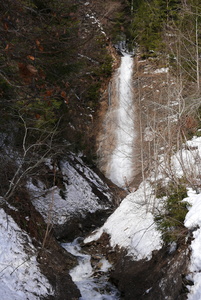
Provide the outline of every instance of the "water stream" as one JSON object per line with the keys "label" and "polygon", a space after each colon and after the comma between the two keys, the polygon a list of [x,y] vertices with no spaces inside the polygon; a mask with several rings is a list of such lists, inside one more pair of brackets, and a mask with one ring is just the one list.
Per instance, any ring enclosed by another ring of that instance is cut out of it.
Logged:
{"label": "water stream", "polygon": [[[121,187],[127,187],[132,180],[133,174],[133,147],[135,135],[134,126],[134,109],[132,88],[133,60],[132,56],[126,52],[122,52],[121,63],[119,68],[115,73],[112,83],[112,91],[113,89],[110,106],[106,116],[104,133],[100,145],[100,153],[102,150],[102,164],[104,167],[106,176],[112,180],[116,184]],[[114,286],[108,282],[108,276],[111,266],[105,258],[98,259],[98,268],[92,264],[91,256],[87,254],[82,253],[80,245],[81,239],[77,238],[71,243],[61,244],[65,249],[78,258],[78,265],[73,269],[70,272],[72,279],[79,289],[81,294],[80,300],[120,300],[120,294]]]}
{"label": "water stream", "polygon": [[98,267],[98,271],[95,266],[93,268],[91,261],[91,256],[87,254],[82,253],[81,250],[80,243],[82,240],[81,238],[77,238],[71,243],[63,243],[62,246],[70,253],[77,257],[78,261],[78,265],[69,272],[70,276],[71,274],[72,279],[77,286],[81,294],[81,298],[78,300],[119,300],[120,298],[118,290],[110,283],[108,282],[108,278],[107,271],[111,268],[111,264],[104,258],[101,258],[98,263],[99,269]]}

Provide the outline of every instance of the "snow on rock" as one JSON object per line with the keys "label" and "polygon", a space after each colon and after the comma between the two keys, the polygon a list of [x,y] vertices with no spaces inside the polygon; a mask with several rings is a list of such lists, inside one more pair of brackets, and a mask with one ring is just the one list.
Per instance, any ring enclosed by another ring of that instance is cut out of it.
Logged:
{"label": "snow on rock", "polygon": [[40,272],[36,258],[36,251],[28,235],[20,229],[11,216],[7,215],[3,209],[0,209],[0,222],[1,226],[0,235],[0,296],[1,300],[28,300],[26,299],[32,300],[41,299],[41,297],[53,294],[52,288],[47,279]]}
{"label": "snow on rock", "polygon": [[188,279],[193,281],[195,285],[189,286],[188,285],[189,292],[188,296],[188,300],[200,300],[201,298],[201,213],[200,215],[201,207],[201,194],[196,194],[191,188],[188,192],[188,197],[183,200],[188,201],[191,205],[185,219],[185,225],[188,229],[193,230],[193,240],[191,243],[191,259],[189,269],[189,274],[187,278]]}
{"label": "snow on rock", "polygon": [[182,149],[175,154],[172,158],[172,167],[176,175],[179,177],[183,176],[183,175],[194,178],[199,175],[200,175],[201,159],[201,137],[193,137],[193,139],[186,142],[185,146],[184,144],[184,149]]}
{"label": "snow on rock", "polygon": [[[110,216],[104,225],[97,231],[92,235],[86,238],[84,241],[86,243],[90,242],[99,238],[104,231],[110,235],[110,242],[112,247],[115,247],[117,245],[126,249],[131,256],[135,259],[150,259],[152,255],[152,251],[161,248],[162,244],[160,234],[157,230],[152,213],[146,211],[147,209],[148,202],[150,203],[154,199],[151,193],[151,189],[147,183],[145,187],[142,183],[137,191],[128,195],[121,203],[114,213]],[[146,189],[146,195],[145,197],[144,189]]]}
{"label": "snow on rock", "polygon": [[86,17],[91,19],[92,23],[92,25],[97,25],[100,30],[102,34],[106,36],[106,34],[101,24],[101,23],[96,16],[95,13],[92,12],[89,14],[90,13],[86,14]]}
{"label": "snow on rock", "polygon": [[153,72],[156,74],[164,73],[168,73],[169,69],[170,68],[161,68],[157,69]]}
{"label": "snow on rock", "polygon": [[[118,246],[126,249],[131,256],[135,259],[151,258],[152,251],[156,249],[160,249],[162,245],[160,234],[157,230],[153,215],[149,210],[154,202],[155,201],[154,207],[158,206],[157,205],[153,190],[148,183],[143,182],[137,191],[128,195],[121,203],[114,213],[111,215],[102,227],[84,240],[85,244],[94,240],[98,240],[103,232],[110,234],[110,243],[112,247]],[[165,166],[166,160],[162,161],[159,170],[157,179],[163,179],[167,184],[171,177],[171,173],[168,177],[168,171],[175,174],[179,177],[187,174],[189,175],[194,174],[193,180],[198,180],[196,176],[200,174],[201,138],[194,138],[185,144],[183,149],[179,151],[172,157],[171,166]],[[185,226],[189,228],[194,228],[201,225],[201,219],[200,215],[201,207],[201,195],[189,190],[189,198],[185,199],[191,204],[193,203],[193,205],[186,217]],[[166,177],[162,174],[165,170]],[[193,243],[191,247],[195,247]],[[199,298],[191,298],[194,300]]]}
{"label": "snow on rock", "polygon": [[[183,200],[186,201],[190,204],[189,211],[186,216],[184,224],[189,230],[193,231],[193,240],[190,247],[191,249],[191,256],[190,260],[189,273],[187,279],[191,280],[195,284],[191,286],[188,286],[189,292],[188,296],[188,300],[201,300],[201,213],[200,215],[201,207],[201,194],[199,188],[201,183],[200,179],[201,177],[200,169],[201,171],[201,137],[194,137],[183,145],[183,149],[176,152],[171,158],[171,163],[167,164],[165,160],[161,163],[158,178],[163,178],[163,180],[170,180],[172,175],[171,174],[178,178],[186,177],[191,185],[197,189],[195,192],[192,188],[188,189],[188,197]],[[165,179],[162,175],[164,169],[165,171]]]}
{"label": "snow on rock", "polygon": [[[51,223],[61,225],[68,221],[72,216],[81,215],[84,217],[88,212],[92,213],[102,209],[107,209],[111,203],[111,197],[108,186],[100,179],[96,173],[86,166],[80,158],[71,155],[68,159],[60,163],[60,168],[62,175],[63,187],[54,186],[48,189],[40,180],[35,184],[30,180],[27,186],[32,196],[32,202],[38,211],[42,214],[46,221],[51,218]],[[101,200],[98,196],[99,192],[101,195]]]}
{"label": "snow on rock", "polygon": [[108,272],[109,269],[113,267],[112,266],[109,262],[109,261],[104,258],[103,257],[100,261],[100,271],[103,272]]}
{"label": "snow on rock", "polygon": [[188,197],[183,200],[187,201],[191,206],[190,208],[189,206],[189,211],[186,216],[185,221],[185,226],[190,229],[196,228],[197,226],[201,227],[201,217],[200,213],[201,205],[201,194],[196,194],[196,192],[191,189],[189,189],[188,192]]}
{"label": "snow on rock", "polygon": [[[160,155],[158,158],[160,158],[160,162],[158,168],[157,179],[162,179],[167,182],[173,178],[173,174],[175,178],[182,178],[183,176],[188,179],[191,185],[198,186],[201,184],[201,179],[200,181],[201,175],[201,137],[193,137],[193,139],[188,141],[184,144],[182,149],[178,151],[169,159],[169,157]],[[155,176],[153,174],[153,180],[155,180]]]}

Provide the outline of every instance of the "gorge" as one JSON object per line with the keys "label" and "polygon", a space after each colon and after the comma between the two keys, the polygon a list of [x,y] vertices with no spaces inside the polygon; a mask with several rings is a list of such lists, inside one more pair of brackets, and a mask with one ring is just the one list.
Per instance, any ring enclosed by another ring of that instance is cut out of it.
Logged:
{"label": "gorge", "polygon": [[144,300],[188,300],[200,300],[201,278],[200,236],[201,146],[200,129],[201,125],[200,100],[200,25],[201,5],[196,1],[172,1],[75,0],[9,0],[0,2],[0,49],[0,165],[0,287],[2,300],[76,300]]}
{"label": "gorge", "polygon": [[[113,90],[108,92],[109,96],[109,102],[108,111],[104,120],[104,124],[103,133],[101,133],[100,144],[98,148],[98,154],[100,158],[99,165],[105,165],[105,176],[118,186],[129,190],[131,181],[133,180],[133,163],[134,165],[133,154],[135,133],[134,128],[134,99],[132,89],[133,61],[132,54],[127,53],[125,48],[120,50],[123,50],[119,68],[116,71],[111,80],[109,88]],[[100,270],[92,267],[92,257],[81,253],[81,248],[78,242],[79,238],[76,238],[73,243],[67,244],[63,244],[64,249],[77,256],[79,260],[79,265],[70,272],[73,280],[79,288],[82,296],[83,300],[95,299],[104,300],[116,300],[120,299],[120,293],[108,281],[110,275],[100,275],[108,272],[112,266],[100,252],[95,255],[103,258],[98,263]]]}

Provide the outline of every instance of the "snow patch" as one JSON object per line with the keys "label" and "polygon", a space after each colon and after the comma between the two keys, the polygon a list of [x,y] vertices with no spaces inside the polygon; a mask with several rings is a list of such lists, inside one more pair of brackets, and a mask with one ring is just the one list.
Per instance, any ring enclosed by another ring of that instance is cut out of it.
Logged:
{"label": "snow patch", "polygon": [[[103,232],[109,233],[110,237],[110,243],[112,247],[118,246],[127,249],[129,255],[130,255],[136,260],[145,259],[150,259],[152,256],[152,251],[161,248],[162,244],[161,237],[159,231],[158,231],[154,222],[154,218],[151,212],[147,212],[147,202],[148,200],[150,205],[154,198],[151,192],[151,188],[147,183],[145,187],[143,182],[136,192],[130,194],[122,201],[120,205],[113,214],[109,217],[104,225],[97,231],[92,235],[86,238],[84,241],[86,243],[96,240],[100,237]],[[146,189],[146,196],[144,193],[144,189]]]}
{"label": "snow patch", "polygon": [[188,229],[193,230],[194,230],[193,235],[194,240],[191,243],[191,256],[189,270],[189,274],[186,278],[194,282],[194,285],[190,286],[188,286],[189,292],[188,296],[188,300],[200,300],[201,298],[201,217],[200,213],[201,209],[201,194],[197,194],[191,189],[189,189],[188,193],[188,197],[184,199],[184,200],[189,202],[191,205],[185,219],[185,225]]}
{"label": "snow patch", "polygon": [[36,258],[36,250],[32,244],[28,235],[20,229],[11,216],[7,215],[3,209],[0,209],[0,222],[1,226],[0,235],[0,282],[1,300],[6,300],[10,299],[17,300],[37,300],[41,297],[49,295],[53,295],[53,290],[47,279],[41,273]]}
{"label": "snow patch", "polygon": [[170,68],[161,68],[157,69],[153,72],[156,74],[164,73],[168,73],[169,69]]}
{"label": "snow patch", "polygon": [[[63,181],[64,189],[54,186],[48,189],[46,188],[45,184],[40,181],[35,184],[30,180],[27,185],[32,197],[32,202],[38,211],[42,214],[46,221],[51,219],[52,224],[63,224],[69,220],[73,216],[81,214],[83,217],[89,212],[93,213],[100,209],[107,209],[111,202],[111,197],[107,186],[93,171],[86,167],[80,158],[76,157],[75,166],[74,168],[68,161],[63,161],[60,166],[63,177]],[[109,202],[105,204],[100,204],[100,199],[94,194],[92,186],[102,193]],[[73,159],[72,155],[71,159]]]}
{"label": "snow patch", "polygon": [[106,34],[103,28],[101,23],[96,16],[95,13],[91,12],[92,13],[87,13],[86,16],[87,18],[91,19],[92,23],[92,25],[97,25],[103,35],[106,36]]}

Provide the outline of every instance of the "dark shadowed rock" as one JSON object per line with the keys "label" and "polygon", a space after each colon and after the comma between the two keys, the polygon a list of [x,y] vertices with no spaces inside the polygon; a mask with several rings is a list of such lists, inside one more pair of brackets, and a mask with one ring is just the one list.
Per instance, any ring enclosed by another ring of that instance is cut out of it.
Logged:
{"label": "dark shadowed rock", "polygon": [[[87,166],[80,157],[79,157],[71,153],[61,160],[63,161],[58,161],[56,172],[53,166],[51,160],[43,167],[43,175],[37,179],[30,179],[28,185],[29,192],[32,202],[35,207],[41,214],[44,218],[46,222],[51,222],[54,232],[55,237],[58,239],[64,239],[67,241],[71,241],[78,236],[82,236],[98,227],[102,226],[106,219],[114,210],[118,204],[116,198],[120,203],[120,199],[125,196],[125,191],[124,191],[113,184],[103,176],[100,172]],[[55,184],[52,184],[52,179],[55,175]]]}
{"label": "dark shadowed rock", "polygon": [[143,299],[156,300],[162,300],[166,299],[171,300],[182,300],[187,299],[187,289],[185,286],[185,278],[189,261],[189,251],[186,245],[180,247],[173,253],[170,254],[165,247],[156,253],[154,253],[152,259],[149,261],[143,260],[137,261],[133,261],[127,256],[121,255],[111,275],[111,279],[114,284],[117,285],[122,295],[122,300],[139,300]]}

